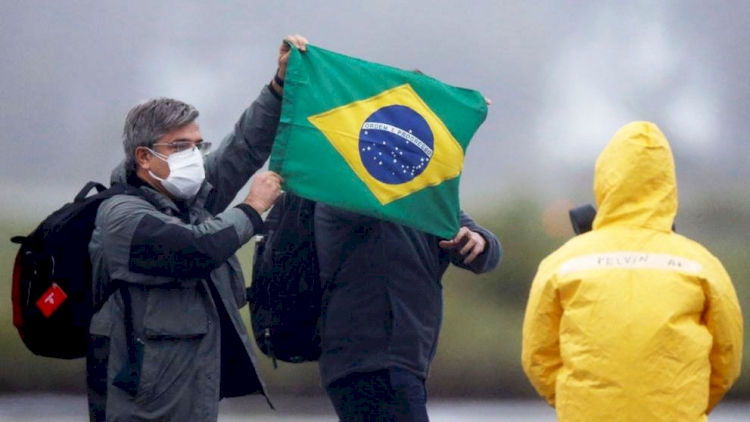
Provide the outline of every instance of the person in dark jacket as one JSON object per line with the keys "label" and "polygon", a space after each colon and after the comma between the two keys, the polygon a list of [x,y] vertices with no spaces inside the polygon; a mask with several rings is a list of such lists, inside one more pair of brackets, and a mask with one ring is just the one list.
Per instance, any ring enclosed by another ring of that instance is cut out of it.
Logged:
{"label": "person in dark jacket", "polygon": [[492,233],[476,224],[463,210],[460,217],[461,229],[453,239],[447,240],[407,227],[317,203],[315,213],[315,236],[322,280],[326,287],[321,325],[321,355],[319,365],[322,382],[341,421],[427,421],[425,381],[436,350],[443,313],[441,278],[450,264],[478,273],[490,271],[498,265],[502,254],[501,244]]}
{"label": "person in dark jacket", "polygon": [[235,252],[262,228],[261,213],[271,207],[281,192],[281,177],[271,171],[256,175],[245,200],[235,207],[228,208],[238,192],[269,157],[279,118],[290,43],[304,51],[307,41],[298,35],[288,37],[281,45],[276,76],[242,115],[232,132],[208,156],[209,143],[202,140],[195,108],[180,101],[164,98],[152,99],[134,107],[127,116],[123,136],[126,161],[113,171],[112,183],[128,184],[141,190],[141,195],[118,195],[101,204],[89,248],[92,264],[94,301],[103,305],[93,317],[89,330],[91,338],[87,362],[90,420],[125,421],[217,421],[220,398],[266,392],[256,369],[250,339],[239,311],[246,304],[245,281]]}

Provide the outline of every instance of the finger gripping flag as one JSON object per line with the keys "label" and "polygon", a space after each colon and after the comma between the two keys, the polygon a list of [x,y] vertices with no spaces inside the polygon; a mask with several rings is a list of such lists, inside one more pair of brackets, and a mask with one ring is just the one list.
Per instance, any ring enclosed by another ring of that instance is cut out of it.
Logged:
{"label": "finger gripping flag", "polygon": [[270,161],[270,168],[285,177],[285,188],[303,197],[413,227],[450,239],[458,230],[459,212],[458,186],[466,147],[487,114],[484,99],[478,92],[449,86],[427,76],[345,56],[308,45],[305,54],[293,49],[287,72],[281,119]]}

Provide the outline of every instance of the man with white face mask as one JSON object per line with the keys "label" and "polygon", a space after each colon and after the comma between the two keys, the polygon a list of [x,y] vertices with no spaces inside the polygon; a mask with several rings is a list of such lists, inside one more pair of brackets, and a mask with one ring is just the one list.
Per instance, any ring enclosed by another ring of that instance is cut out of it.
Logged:
{"label": "man with white face mask", "polygon": [[91,420],[217,421],[219,399],[256,393],[265,394],[264,386],[255,367],[255,357],[239,309],[246,305],[244,278],[235,252],[262,228],[261,214],[271,207],[281,193],[281,176],[269,171],[254,176],[248,195],[236,207],[228,207],[239,191],[268,158],[278,124],[290,43],[305,52],[307,40],[299,35],[287,37],[280,47],[277,72],[252,105],[243,113],[233,131],[212,151],[210,142],[204,141],[197,121],[198,111],[192,106],[174,99],[156,98],[133,107],[127,115],[123,135],[125,161],[112,172],[112,184],[127,184],[139,189],[140,195],[118,195],[104,202],[99,208],[89,249],[92,263],[94,304],[102,307],[91,319],[87,374]]}
{"label": "man with white face mask", "polygon": [[[183,147],[185,149],[167,156],[149,149],[155,156],[167,162],[169,169],[169,174],[167,179],[162,179],[149,170],[149,175],[160,182],[163,188],[170,194],[176,198],[185,199],[189,199],[196,195],[202,184],[205,178],[204,162],[201,153],[210,147],[210,143],[202,142],[195,144],[188,142]],[[160,145],[173,149],[178,148],[174,142]]]}

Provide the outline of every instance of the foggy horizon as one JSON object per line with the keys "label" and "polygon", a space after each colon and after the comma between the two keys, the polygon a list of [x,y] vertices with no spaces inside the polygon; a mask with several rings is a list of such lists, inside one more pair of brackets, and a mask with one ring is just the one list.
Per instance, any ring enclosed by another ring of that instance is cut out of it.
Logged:
{"label": "foggy horizon", "polygon": [[314,5],[283,1],[269,5],[232,1],[211,5],[195,2],[61,3],[38,1],[7,3],[0,19],[2,26],[2,130],[7,139],[0,169],[0,186],[19,200],[4,205],[7,215],[45,214],[69,199],[90,179],[108,184],[111,169],[122,159],[121,130],[128,108],[149,97],[171,96],[193,104],[202,112],[198,120],[205,139],[218,143],[275,72],[278,46],[285,35],[300,32],[314,45],[348,55],[405,69],[416,68],[448,84],[475,89],[493,101],[486,120],[468,147],[461,184],[461,199],[476,208],[501,203],[508,193],[529,192],[543,198],[567,198],[575,202],[591,200],[594,159],[618,128],[632,120],[650,120],[659,125],[671,143],[677,162],[678,182],[683,200],[717,188],[744,193],[750,144],[742,139],[748,131],[748,49],[750,7],[736,1],[717,6],[696,1],[632,2],[474,2],[469,6],[447,1],[353,3],[337,0]]}

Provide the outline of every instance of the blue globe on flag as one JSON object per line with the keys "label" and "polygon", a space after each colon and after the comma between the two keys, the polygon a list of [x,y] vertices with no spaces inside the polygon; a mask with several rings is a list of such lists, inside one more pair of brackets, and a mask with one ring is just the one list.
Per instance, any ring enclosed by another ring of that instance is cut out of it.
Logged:
{"label": "blue globe on flag", "polygon": [[401,184],[411,181],[425,170],[434,153],[434,136],[426,120],[418,113],[411,108],[401,105],[391,105],[379,109],[370,115],[363,124],[359,134],[359,152],[361,161],[368,173],[381,182],[389,184]]}

